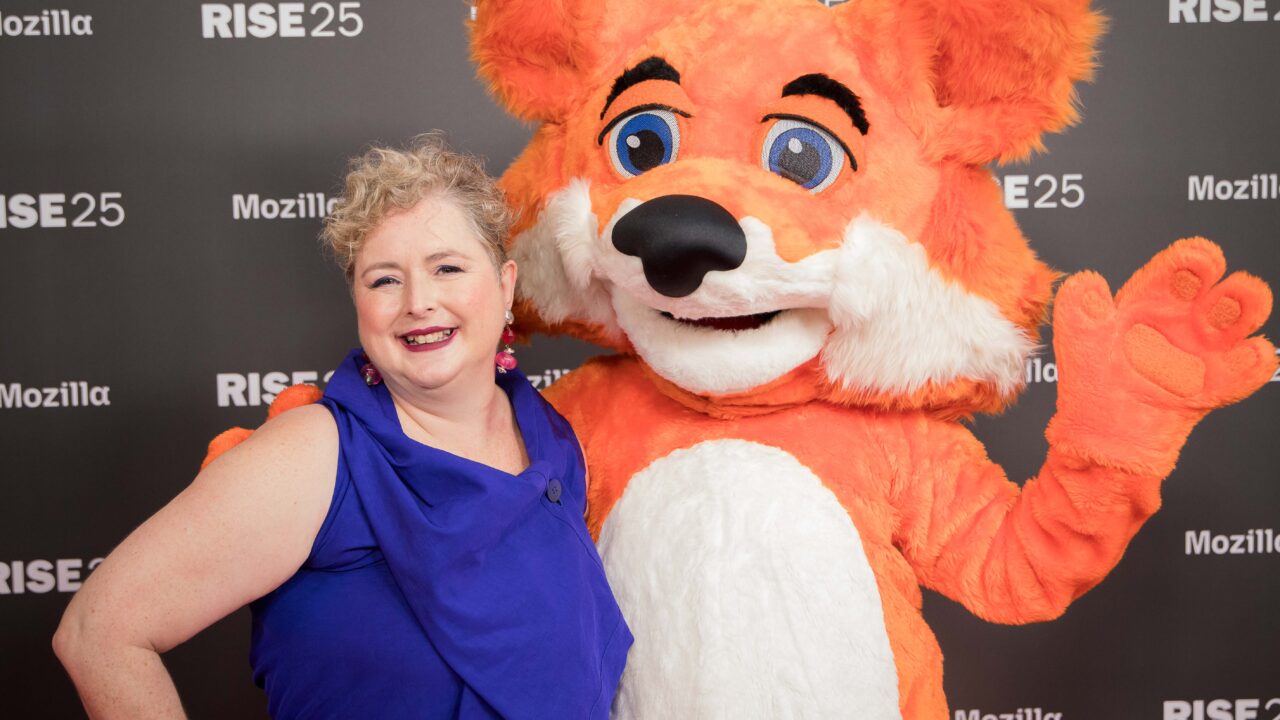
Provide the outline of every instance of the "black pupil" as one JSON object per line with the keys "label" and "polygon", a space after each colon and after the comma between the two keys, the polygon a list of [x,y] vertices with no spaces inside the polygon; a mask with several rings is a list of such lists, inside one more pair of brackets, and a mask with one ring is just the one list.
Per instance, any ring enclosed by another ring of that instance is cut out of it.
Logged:
{"label": "black pupil", "polygon": [[[628,157],[633,167],[642,172],[649,170],[662,164],[665,153],[665,146],[660,136],[652,130],[640,130],[628,136],[627,149]],[[633,138],[639,142],[633,147],[631,142]]]}
{"label": "black pupil", "polygon": [[802,143],[800,152],[795,152],[791,149],[795,139],[788,141],[777,158],[778,174],[799,184],[804,185],[812,181],[821,170],[821,157],[815,148],[810,144]]}

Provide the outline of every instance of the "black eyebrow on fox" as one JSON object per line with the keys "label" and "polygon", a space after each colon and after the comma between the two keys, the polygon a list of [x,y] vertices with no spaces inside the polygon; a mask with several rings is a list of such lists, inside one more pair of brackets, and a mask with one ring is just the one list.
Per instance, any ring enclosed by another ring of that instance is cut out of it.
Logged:
{"label": "black eyebrow on fox", "polygon": [[857,95],[845,85],[824,74],[808,74],[791,81],[783,88],[782,97],[802,95],[813,95],[823,97],[837,104],[849,117],[854,126],[865,136],[869,130],[869,123]]}
{"label": "black eyebrow on fox", "polygon": [[625,71],[615,80],[610,93],[600,114],[600,120],[604,118],[612,102],[627,89],[635,85],[648,80],[665,80],[680,84],[680,73],[661,57],[653,56],[642,61],[633,67]]}

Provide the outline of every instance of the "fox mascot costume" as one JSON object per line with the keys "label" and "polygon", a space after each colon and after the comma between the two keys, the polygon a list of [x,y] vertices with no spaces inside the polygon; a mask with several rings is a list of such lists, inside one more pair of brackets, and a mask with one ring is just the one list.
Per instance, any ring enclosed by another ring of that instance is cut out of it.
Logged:
{"label": "fox mascot costume", "polygon": [[1010,482],[959,418],[1004,409],[1019,393],[1058,275],[1037,259],[1005,207],[987,164],[1023,158],[1076,119],[1073,84],[1089,76],[1103,20],[1082,0],[856,0],[829,8],[816,0],[478,0],[471,39],[478,70],[510,113],[538,125],[530,144],[501,180],[520,217],[509,244],[521,271],[517,310],[526,331],[565,332],[618,351],[586,363],[546,391],[580,435],[590,469],[588,518],[618,600],[636,637],[613,713],[624,718],[831,718],[944,720],[941,649],[920,612],[924,585],[996,623],[1025,623],[1054,618],[1115,567],[1133,534],[1160,505],[1160,488],[1190,430],[1208,411],[1248,396],[1272,376],[1275,349],[1256,333],[1271,310],[1268,286],[1243,272],[1226,276],[1222,252],[1206,239],[1181,240],[1157,255],[1114,295],[1097,273],[1074,274],[1058,289],[1052,318],[1060,391],[1043,468],[1022,486]]}

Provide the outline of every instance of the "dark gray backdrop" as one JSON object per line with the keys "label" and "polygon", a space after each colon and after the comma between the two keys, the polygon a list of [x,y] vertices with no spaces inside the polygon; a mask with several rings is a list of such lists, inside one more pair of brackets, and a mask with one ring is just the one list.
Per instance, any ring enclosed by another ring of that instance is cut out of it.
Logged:
{"label": "dark gray backdrop", "polygon": [[[48,8],[33,0],[0,0],[0,449],[0,689],[0,716],[30,718],[76,717],[79,702],[48,647],[58,617],[87,567],[191,480],[208,438],[226,426],[260,424],[266,406],[253,404],[285,375],[328,372],[354,342],[353,316],[341,277],[316,250],[317,218],[237,219],[235,197],[269,215],[279,199],[334,192],[348,157],[372,142],[399,144],[427,128],[446,128],[456,146],[486,156],[494,173],[506,167],[530,133],[487,99],[467,60],[463,0],[302,3],[295,37],[282,37],[279,27],[246,27],[243,38],[221,38],[201,21],[224,11],[195,2],[71,0]],[[1242,554],[1188,554],[1187,534],[1280,533],[1276,384],[1242,405],[1212,415],[1197,431],[1164,493],[1165,507],[1138,536],[1115,573],[1054,623],[1025,627],[990,626],[935,595],[924,608],[943,645],[953,716],[968,720],[1053,718],[1280,718],[1280,673],[1273,655],[1280,636],[1280,549]],[[1050,155],[999,170],[1014,204],[1022,181],[1028,206],[1016,214],[1040,255],[1062,271],[1097,268],[1116,286],[1161,247],[1181,236],[1204,234],[1224,245],[1230,262],[1280,284],[1280,255],[1275,249],[1280,198],[1192,199],[1191,177],[1238,180],[1279,172],[1280,0],[1150,0],[1112,3],[1098,81],[1082,89],[1086,123],[1049,141]],[[166,656],[189,711],[196,718],[263,717],[265,703],[249,677],[247,614],[241,611]],[[1046,448],[1042,435],[1055,395],[1047,350],[1021,402],[1002,417],[978,419],[977,432],[1014,479],[1034,474]],[[551,377],[580,363],[593,349],[573,341],[540,339],[519,354],[529,375]]]}

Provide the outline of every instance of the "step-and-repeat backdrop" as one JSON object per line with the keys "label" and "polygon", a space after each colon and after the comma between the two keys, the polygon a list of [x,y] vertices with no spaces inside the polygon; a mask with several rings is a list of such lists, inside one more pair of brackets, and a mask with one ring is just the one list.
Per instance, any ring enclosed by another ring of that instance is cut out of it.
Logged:
{"label": "step-and-repeat backdrop", "polygon": [[[292,382],[322,382],[355,340],[353,313],[342,277],[319,252],[315,237],[349,157],[371,143],[401,144],[424,129],[445,128],[456,146],[486,156],[493,172],[504,170],[529,136],[487,98],[467,59],[464,0],[243,3],[0,0],[0,609],[0,717],[75,718],[79,703],[48,644],[69,597],[119,540],[190,481],[210,437],[228,425],[258,425],[273,394]],[[1239,720],[1280,716],[1280,458],[1280,382],[1200,425],[1164,491],[1165,508],[1142,531],[1113,575],[1053,623],[1018,628],[990,625],[932,594],[924,609],[946,652],[946,684],[955,720]],[[1102,7],[1112,19],[1097,82],[1082,88],[1085,124],[1049,141],[1049,155],[998,170],[1006,199],[1040,254],[1061,271],[1097,268],[1115,285],[1176,237],[1203,234],[1223,244],[1230,262],[1280,286],[1280,0],[1111,0]],[[242,610],[165,656],[193,718],[265,718],[265,702],[249,675],[247,614]],[[1027,366],[1028,389],[1018,405],[1001,417],[977,419],[976,432],[1014,479],[1034,475],[1047,447],[1041,434],[1052,412],[1057,367],[1048,349]],[[520,359],[535,383],[548,385],[596,351],[571,340],[537,338]]]}

